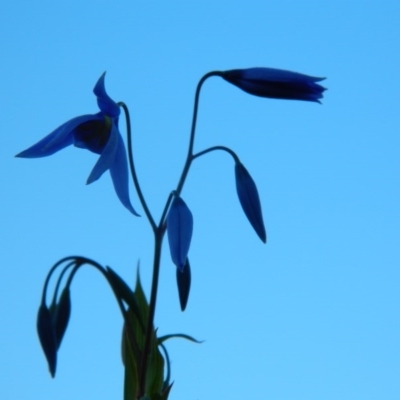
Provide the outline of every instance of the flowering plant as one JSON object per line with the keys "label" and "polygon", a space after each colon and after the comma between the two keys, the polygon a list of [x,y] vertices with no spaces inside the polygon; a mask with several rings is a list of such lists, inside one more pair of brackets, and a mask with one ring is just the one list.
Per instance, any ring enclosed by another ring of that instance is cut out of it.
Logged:
{"label": "flowering plant", "polygon": [[[159,278],[161,250],[166,232],[172,260],[176,267],[177,286],[182,312],[187,307],[191,284],[191,268],[188,257],[193,229],[193,216],[181,193],[193,161],[211,151],[224,151],[231,155],[235,164],[235,177],[237,193],[242,209],[259,238],[265,243],[267,238],[258,191],[255,182],[235,152],[228,147],[216,146],[194,153],[194,142],[200,91],[204,82],[210,77],[217,76],[253,95],[262,97],[320,102],[325,88],[318,83],[323,79],[293,72],[269,68],[251,68],[209,72],[200,79],[195,94],[194,109],[187,157],[176,188],[169,194],[159,221],[155,221],[143,194],[136,173],[131,138],[130,116],[127,106],[122,102],[116,103],[108,95],[105,89],[105,73],[100,78],[93,89],[100,112],[81,116],[69,120],[37,143],[16,156],[24,158],[33,158],[49,156],[70,145],[89,150],[100,155],[87,180],[88,184],[95,182],[109,169],[116,194],[123,206],[134,216],[140,216],[133,207],[129,195],[129,183],[128,160],[131,177],[139,200],[154,234],[153,275],[149,301],[143,291],[138,271],[135,289],[131,288],[112,268],[105,267],[93,260],[82,256],[71,256],[63,258],[53,265],[45,280],[37,318],[37,332],[51,375],[56,376],[57,354],[68,325],[71,311],[70,287],[75,275],[82,266],[90,266],[99,271],[106,280],[114,294],[124,320],[122,354],[125,371],[124,388],[124,400],[142,399],[167,400],[173,383],[170,380],[170,364],[165,342],[174,336],[197,342],[193,337],[185,334],[158,336],[154,323]],[[127,152],[118,126],[121,108],[125,114],[127,137]],[[59,271],[50,305],[46,302],[51,276]]]}

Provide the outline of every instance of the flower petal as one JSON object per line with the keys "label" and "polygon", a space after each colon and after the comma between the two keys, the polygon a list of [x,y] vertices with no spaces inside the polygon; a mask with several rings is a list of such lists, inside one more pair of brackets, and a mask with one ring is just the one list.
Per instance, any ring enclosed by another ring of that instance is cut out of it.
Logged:
{"label": "flower petal", "polygon": [[246,216],[259,237],[266,244],[266,233],[264,225],[260,201],[257,188],[252,178],[245,167],[238,161],[235,166],[236,189],[243,210]]}
{"label": "flower petal", "polygon": [[191,212],[181,197],[176,196],[173,201],[168,214],[167,221],[167,228],[170,251],[172,260],[177,267],[182,271],[183,271],[186,262],[191,240],[193,229],[193,218]]}
{"label": "flower petal", "polygon": [[248,69],[241,69],[225,71],[221,74],[223,78],[248,93],[258,96],[271,98],[300,100],[320,102],[319,99],[323,97],[323,92],[327,89],[316,83],[325,79],[306,75],[289,71],[271,68],[250,68]]}
{"label": "flower petal", "polygon": [[120,135],[118,128],[115,122],[113,121],[108,141],[103,150],[98,160],[90,174],[87,180],[87,184],[90,184],[99,179],[103,173],[109,169],[114,162],[118,147],[118,143]]}
{"label": "flower petal", "polygon": [[110,98],[106,92],[105,87],[105,76],[106,72],[104,72],[99,79],[96,84],[93,90],[94,93],[97,97],[97,102],[100,109],[103,112],[107,115],[114,118],[118,117],[120,114],[120,109],[118,105]]}
{"label": "flower petal", "polygon": [[129,196],[129,180],[127,160],[126,156],[126,152],[123,140],[120,134],[118,132],[118,141],[117,148],[114,160],[110,167],[110,172],[115,190],[118,197],[123,205],[132,213],[137,216],[140,216],[134,209],[131,204]]}
{"label": "flower petal", "polygon": [[16,155],[16,157],[31,158],[35,158],[49,156],[70,145],[73,144],[73,130],[78,126],[83,123],[96,119],[97,115],[84,115],[72,119],[65,123],[34,145],[27,149]]}

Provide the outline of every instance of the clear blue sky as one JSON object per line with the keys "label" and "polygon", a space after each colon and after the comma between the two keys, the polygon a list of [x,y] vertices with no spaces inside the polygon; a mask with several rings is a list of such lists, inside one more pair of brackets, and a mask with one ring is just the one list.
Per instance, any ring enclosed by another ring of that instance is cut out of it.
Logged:
{"label": "clear blue sky", "polygon": [[[106,69],[106,85],[111,98],[128,103],[132,116],[136,164],[143,189],[154,215],[159,216],[169,191],[175,187],[186,153],[195,86],[202,75],[210,70],[265,66],[287,69],[327,78],[324,105],[254,98],[217,78],[209,79],[202,92],[195,149],[224,144],[237,152],[259,186],[269,243],[262,244],[243,215],[235,192],[233,162],[224,154],[213,153],[195,163],[182,195],[194,214],[194,234],[191,247],[192,289],[187,310],[181,314],[175,283],[175,268],[165,246],[156,321],[160,334],[185,332],[205,341],[201,346],[178,340],[169,343],[174,383],[171,400],[254,399],[315,400],[400,399],[400,258],[399,251],[400,193],[399,180],[400,142],[399,83],[400,3],[396,1],[257,1],[237,2],[218,0],[156,2],[85,0],[29,2],[18,0],[4,4],[0,16],[0,87],[2,142],[0,147],[1,191],[0,347],[0,398],[5,399],[122,399],[123,370],[120,355],[121,317],[108,287],[94,271],[82,270],[72,286],[73,313],[59,356],[56,379],[50,379],[34,326],[43,281],[50,266],[64,255],[82,254],[112,267],[133,284],[136,262],[140,257],[144,288],[149,291],[153,240],[145,218],[133,218],[117,201],[108,174],[90,186],[84,185],[97,156],[71,147],[47,159],[27,160],[12,157],[72,117],[98,111],[91,88]],[[138,199],[131,190],[133,206],[140,210]]]}

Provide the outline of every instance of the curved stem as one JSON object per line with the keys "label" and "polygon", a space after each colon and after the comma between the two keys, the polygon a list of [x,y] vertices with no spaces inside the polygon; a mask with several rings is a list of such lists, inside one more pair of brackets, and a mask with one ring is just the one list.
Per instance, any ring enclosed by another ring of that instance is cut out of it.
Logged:
{"label": "curved stem", "polygon": [[205,154],[210,152],[219,150],[224,151],[230,154],[233,158],[235,162],[235,163],[239,163],[240,161],[239,157],[237,155],[234,151],[227,147],[223,146],[214,146],[197,153],[192,156],[192,160],[201,156]]}
{"label": "curved stem", "polygon": [[[73,270],[69,276],[66,285],[66,287],[70,286],[73,278],[78,269],[85,264],[90,265],[94,267],[100,272],[101,272],[109,284],[112,289],[112,286],[110,282],[107,274],[103,267],[99,264],[93,260],[80,256],[68,256],[56,262],[50,270],[45,280],[42,293],[42,304],[46,303],[45,299],[48,286],[51,277],[54,272],[59,266],[68,261],[71,261],[64,268],[58,281],[56,285],[56,290],[58,290],[59,284],[61,280],[62,276],[68,268],[75,264],[75,266]],[[122,302],[115,293],[113,290],[125,322],[129,323],[128,322],[126,311]],[[54,297],[53,299],[53,300],[57,297]]]}
{"label": "curved stem", "polygon": [[128,108],[125,103],[119,101],[118,105],[123,108],[125,115],[126,120],[127,138],[128,156],[130,169],[131,173],[138,196],[143,208],[146,215],[154,232],[156,229],[156,224],[147,205],[140,186],[136,172],[134,162],[132,146],[132,138],[131,129],[130,116]]}
{"label": "curved stem", "polygon": [[45,281],[42,292],[42,298],[41,300],[42,304],[45,304],[47,288],[51,277],[55,270],[62,264],[67,261],[72,261],[70,262],[75,263],[75,260],[79,258],[80,257],[74,256],[69,256],[63,258],[53,265],[47,275]]}
{"label": "curved stem", "polygon": [[56,304],[57,302],[58,292],[63,278],[68,269],[74,265],[76,266],[76,262],[75,260],[70,262],[64,267],[57,280],[57,282],[54,290],[52,302],[51,304]]}
{"label": "curved stem", "polygon": [[192,122],[190,138],[188,152],[186,161],[180,178],[176,190],[177,194],[180,195],[182,189],[188,173],[190,168],[191,163],[193,158],[193,151],[197,118],[198,109],[200,92],[203,84],[209,77],[216,76],[222,76],[222,71],[211,71],[203,76],[198,83],[196,90]]}
{"label": "curved stem", "polygon": [[[139,382],[138,399],[142,398],[145,394],[146,379],[151,346],[151,342],[153,337],[154,316],[156,307],[162,245],[164,235],[166,228],[165,220],[172,197],[172,194],[169,195],[158,226],[156,226],[152,217],[148,209],[141,193],[134,168],[131,146],[129,114],[127,108],[123,103],[119,103],[123,108],[127,117],[127,121],[129,158],[131,166],[131,170],[139,196],[148,218],[152,226],[154,234],[155,245],[153,265],[153,271],[151,292],[149,306],[149,311],[142,358],[139,374]],[[192,122],[188,151],[186,159],[175,193],[179,196],[182,189],[189,171],[193,157],[193,151],[196,125],[200,92],[203,84],[210,76],[222,76],[222,72],[218,71],[213,71],[204,75],[199,81],[196,89]]]}
{"label": "curved stem", "polygon": [[80,267],[86,264],[91,266],[97,269],[102,274],[109,284],[113,292],[116,299],[124,320],[126,329],[129,336],[130,342],[133,347],[138,354],[140,353],[139,347],[133,330],[131,326],[127,311],[126,311],[123,303],[114,290],[107,273],[105,269],[101,265],[96,262],[92,260],[81,257],[77,262],[77,264],[72,271],[68,278],[66,285],[68,287],[71,283],[76,273]]}
{"label": "curved stem", "polygon": [[164,207],[164,209],[160,219],[159,226],[162,226],[165,219],[171,203],[173,196],[174,198],[175,191],[174,191],[170,193],[166,203]]}

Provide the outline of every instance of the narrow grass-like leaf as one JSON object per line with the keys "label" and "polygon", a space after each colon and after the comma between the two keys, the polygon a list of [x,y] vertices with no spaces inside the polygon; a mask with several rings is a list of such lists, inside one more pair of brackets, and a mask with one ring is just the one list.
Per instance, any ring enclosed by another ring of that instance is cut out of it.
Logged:
{"label": "narrow grass-like leaf", "polygon": [[146,393],[150,394],[153,399],[154,395],[160,394],[163,388],[164,378],[164,359],[159,349],[157,341],[156,333],[154,330],[151,347],[150,354],[150,358],[148,366],[148,372],[146,376]]}
{"label": "narrow grass-like leaf", "polygon": [[110,285],[111,284],[112,288],[117,296],[127,304],[131,310],[137,317],[140,324],[144,331],[144,325],[145,321],[142,320],[141,313],[138,306],[135,294],[129,287],[127,283],[112,269],[110,267],[106,267],[109,280]]}
{"label": "narrow grass-like leaf", "polygon": [[[138,348],[136,336],[132,329],[129,329],[125,323],[123,328],[122,337],[122,358],[124,366],[124,370],[125,374],[124,379],[124,400],[130,400],[136,398],[138,387],[138,366],[140,363],[141,357],[141,353]],[[127,313],[129,322],[132,327],[132,322],[137,320],[136,315],[128,309]]]}
{"label": "narrow grass-like leaf", "polygon": [[202,341],[196,340],[196,339],[189,335],[185,334],[167,334],[169,335],[165,335],[158,338],[158,344],[161,344],[168,340],[172,338],[179,338],[183,339],[196,343],[200,344],[204,342]]}
{"label": "narrow grass-like leaf", "polygon": [[149,309],[149,305],[142,287],[140,277],[139,269],[139,265],[138,263],[137,273],[137,277],[136,281],[135,292],[134,292],[139,314],[142,322],[145,324],[148,318]]}
{"label": "narrow grass-like leaf", "polygon": [[166,366],[166,376],[163,383],[163,390],[167,389],[170,384],[171,370],[171,365],[169,355],[167,350],[164,344],[160,343],[159,346],[162,349],[164,353],[164,358]]}

